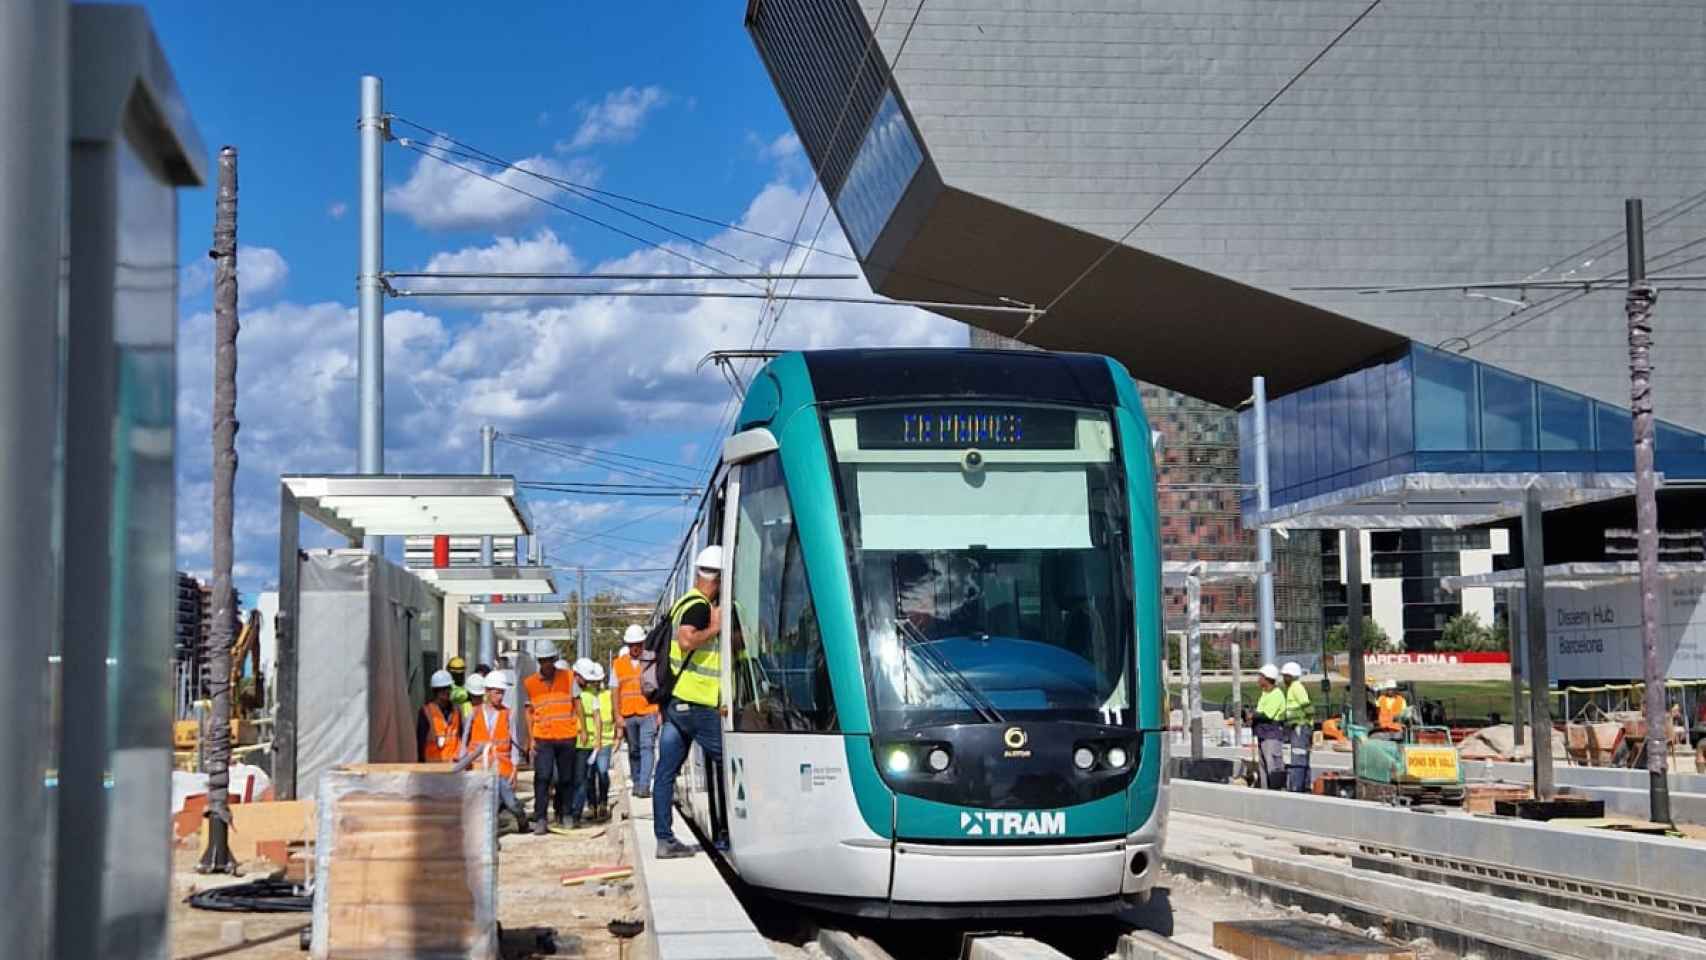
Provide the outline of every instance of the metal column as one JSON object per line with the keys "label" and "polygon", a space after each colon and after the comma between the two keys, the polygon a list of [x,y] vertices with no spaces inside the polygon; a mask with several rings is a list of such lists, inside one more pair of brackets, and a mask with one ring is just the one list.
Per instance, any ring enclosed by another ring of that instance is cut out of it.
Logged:
{"label": "metal column", "polygon": [[1554,797],[1552,734],[1549,703],[1550,682],[1546,633],[1543,513],[1540,490],[1531,485],[1525,492],[1522,526],[1525,579],[1525,641],[1527,648],[1534,795],[1537,800],[1548,801]]}
{"label": "metal column", "polygon": [[[490,425],[482,425],[481,430],[482,456],[482,474],[493,475],[495,467],[495,429]],[[496,665],[496,654],[492,623],[482,619],[480,623],[480,636],[478,662]],[[491,536],[482,536],[481,541],[481,565],[489,568],[493,561],[493,544]]]}
{"label": "metal column", "polygon": [[58,323],[64,306],[57,225],[63,221],[66,190],[69,4],[56,0],[25,0],[0,4],[0,110],[0,129],[14,131],[0,147],[0,339],[0,443],[7,452],[0,460],[0,544],[0,608],[8,612],[7,652],[12,668],[0,674],[0,701],[9,734],[0,740],[0,815],[6,824],[10,868],[0,875],[0,940],[12,956],[49,957],[54,911],[49,895],[55,882],[46,772],[53,765],[50,706],[59,700],[60,670],[48,658],[60,652],[58,557],[49,552],[62,493],[54,449],[62,427],[63,387],[59,377]]}
{"label": "metal column", "polygon": [[1205,568],[1201,561],[1193,564],[1186,576],[1187,617],[1185,661],[1187,690],[1186,706],[1191,756],[1192,760],[1200,760],[1203,756],[1201,673],[1201,577]]}
{"label": "metal column", "polygon": [[586,590],[586,576],[584,566],[577,568],[579,599],[577,606],[577,658],[590,658],[590,616],[588,606],[589,600]]}
{"label": "metal column", "polygon": [[[1259,649],[1262,664],[1275,663],[1277,658],[1274,617],[1274,597],[1272,565],[1272,531],[1264,527],[1257,529],[1258,561],[1264,566],[1257,582]],[[1265,377],[1257,376],[1253,380],[1256,463],[1256,477],[1258,508],[1264,514],[1270,507],[1267,419]]]}
{"label": "metal column", "polygon": [[1344,543],[1342,554],[1345,567],[1349,680],[1352,723],[1366,727],[1367,709],[1365,656],[1364,617],[1361,535],[1362,530],[1352,529],[1344,532]]}

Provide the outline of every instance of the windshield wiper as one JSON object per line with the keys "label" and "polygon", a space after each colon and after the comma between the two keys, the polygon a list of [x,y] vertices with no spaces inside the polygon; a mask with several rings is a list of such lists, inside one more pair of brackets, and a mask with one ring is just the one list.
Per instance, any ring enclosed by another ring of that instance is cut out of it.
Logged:
{"label": "windshield wiper", "polygon": [[932,647],[932,642],[909,620],[903,617],[894,620],[899,630],[899,635],[905,638],[907,650],[917,652],[920,660],[934,669],[955,692],[980,715],[985,723],[1001,723],[1005,720],[996,709],[955,666]]}

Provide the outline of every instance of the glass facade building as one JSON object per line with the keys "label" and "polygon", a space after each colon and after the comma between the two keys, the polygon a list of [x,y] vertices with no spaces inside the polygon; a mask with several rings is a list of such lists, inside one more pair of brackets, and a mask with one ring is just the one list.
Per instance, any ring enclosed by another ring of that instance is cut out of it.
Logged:
{"label": "glass facade building", "polygon": [[[1270,503],[1276,507],[1387,477],[1407,473],[1629,472],[1634,469],[1630,411],[1450,352],[1413,344],[1397,354],[1334,379],[1272,399],[1268,403]],[[1706,479],[1706,435],[1661,421],[1656,426],[1656,468],[1669,479]],[[1246,441],[1240,451],[1243,476],[1255,477],[1255,444]],[[1253,409],[1240,413],[1243,436],[1253,438]],[[1242,503],[1247,516],[1255,507],[1255,491],[1247,490]]]}

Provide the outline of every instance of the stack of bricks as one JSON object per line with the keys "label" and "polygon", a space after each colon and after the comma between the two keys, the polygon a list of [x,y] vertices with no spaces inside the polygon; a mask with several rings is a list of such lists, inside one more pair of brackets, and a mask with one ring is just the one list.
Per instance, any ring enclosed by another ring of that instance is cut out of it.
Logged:
{"label": "stack of bricks", "polygon": [[316,878],[311,953],[315,960],[387,960],[438,956],[493,960],[499,956],[496,916],[496,782],[490,774],[449,772],[449,765],[372,764],[339,768],[322,777],[318,807],[318,832],[314,848]]}

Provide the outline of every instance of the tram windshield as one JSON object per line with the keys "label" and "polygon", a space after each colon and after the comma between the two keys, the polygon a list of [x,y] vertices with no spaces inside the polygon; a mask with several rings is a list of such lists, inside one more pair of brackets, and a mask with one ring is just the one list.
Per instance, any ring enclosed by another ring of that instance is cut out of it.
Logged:
{"label": "tram windshield", "polygon": [[941,724],[1063,720],[1133,726],[1134,672],[1131,555],[1127,509],[1112,422],[1101,412],[1037,406],[944,403],[883,406],[834,411],[826,420],[832,440],[879,729],[894,730]]}

